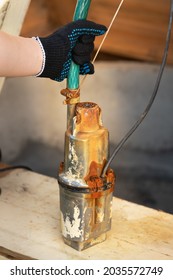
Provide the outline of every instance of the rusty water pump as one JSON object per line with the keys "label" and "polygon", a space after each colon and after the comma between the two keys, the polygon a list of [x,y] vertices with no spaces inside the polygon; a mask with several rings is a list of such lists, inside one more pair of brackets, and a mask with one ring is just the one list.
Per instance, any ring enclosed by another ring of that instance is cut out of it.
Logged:
{"label": "rusty water pump", "polygon": [[65,152],[64,161],[60,166],[58,179],[60,190],[61,230],[65,243],[78,250],[82,250],[102,241],[106,240],[106,232],[111,228],[112,206],[112,199],[115,179],[113,171],[109,168],[104,178],[101,177],[101,173],[108,158],[109,150],[109,134],[107,129],[103,127],[101,119],[101,110],[97,104],[90,102],[77,102],[75,105],[76,98],[67,98],[68,114],[68,124],[65,136]]}

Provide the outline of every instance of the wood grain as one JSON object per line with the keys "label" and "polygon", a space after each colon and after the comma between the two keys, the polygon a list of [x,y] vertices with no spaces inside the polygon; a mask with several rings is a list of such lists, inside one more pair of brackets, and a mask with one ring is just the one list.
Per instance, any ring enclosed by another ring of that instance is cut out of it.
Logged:
{"label": "wood grain", "polygon": [[0,201],[0,252],[17,259],[69,259],[173,259],[173,217],[169,214],[151,209],[116,198],[113,201],[113,214],[112,229],[109,233],[106,241],[88,249],[82,252],[76,251],[63,243],[60,230],[59,193],[57,180],[55,179],[21,169],[12,171],[0,178],[0,186],[1,190]]}
{"label": "wood grain", "polygon": [[[122,6],[120,11],[102,48],[102,51],[121,57],[160,63],[162,56],[165,44],[169,14],[170,0],[148,0],[144,1],[138,0],[126,0]],[[49,18],[53,26],[59,26],[71,21],[76,1],[68,1],[68,10],[66,1],[64,3],[54,0],[50,1],[46,0],[45,1],[49,10]],[[108,26],[121,0],[116,1],[108,0],[107,1],[101,0],[92,1],[88,19],[101,23]],[[173,58],[172,54],[173,50],[173,38],[172,36],[168,60],[168,64],[173,64]],[[97,38],[95,45],[97,49],[101,40],[101,39]]]}

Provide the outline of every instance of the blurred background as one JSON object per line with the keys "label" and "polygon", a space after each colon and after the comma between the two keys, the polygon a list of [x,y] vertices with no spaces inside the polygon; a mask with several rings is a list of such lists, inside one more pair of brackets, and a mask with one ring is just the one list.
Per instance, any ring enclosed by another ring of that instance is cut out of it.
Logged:
{"label": "blurred background", "polygon": [[[95,64],[95,74],[87,78],[81,90],[81,101],[94,101],[101,107],[104,126],[108,128],[110,135],[111,151],[142,113],[148,102],[153,90],[162,56],[165,43],[169,14],[169,0],[148,0],[144,1],[136,0],[126,0],[123,5],[106,40]],[[0,147],[2,151],[2,161],[11,165],[23,164],[30,167],[35,171],[56,178],[59,164],[63,161],[64,137],[66,126],[66,108],[63,104],[63,98],[59,91],[67,86],[65,82],[60,83],[47,79],[31,77],[25,78],[9,78],[5,81],[0,98]],[[157,97],[149,114],[142,124],[125,145],[115,158],[111,166],[115,171],[117,178],[115,191],[114,195],[123,199],[168,212],[173,214],[173,69],[173,39],[172,37],[168,58],[168,63],[163,76]],[[61,1],[53,0],[31,0],[21,32],[21,36],[45,36],[57,29],[58,27],[71,21],[76,1],[72,0]],[[92,2],[89,13],[87,18],[108,26],[120,2],[111,0],[97,0]],[[100,45],[100,39],[95,42],[95,49]]]}

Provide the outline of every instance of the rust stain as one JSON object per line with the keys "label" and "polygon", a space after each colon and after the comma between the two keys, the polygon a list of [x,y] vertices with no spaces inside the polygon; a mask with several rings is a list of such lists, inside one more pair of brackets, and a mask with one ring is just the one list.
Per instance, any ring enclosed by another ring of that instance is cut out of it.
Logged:
{"label": "rust stain", "polygon": [[64,104],[77,104],[75,103],[79,102],[80,93],[79,89],[71,90],[67,88],[62,90],[61,89],[61,94],[66,97],[66,101],[65,99]]}
{"label": "rust stain", "polygon": [[77,106],[78,108],[89,109],[93,108],[97,106],[99,106],[95,103],[91,102],[80,102],[82,103],[78,103]]}
{"label": "rust stain", "polygon": [[86,182],[87,181],[91,178],[94,177],[99,177],[101,174],[101,172],[106,161],[105,159],[103,162],[103,164],[96,163],[95,161],[92,161],[89,168],[89,172],[87,176],[84,178]]}
{"label": "rust stain", "polygon": [[92,102],[80,102],[82,103],[77,103],[75,108],[76,122],[79,131],[81,132],[85,131],[86,132],[93,131],[97,131],[100,127],[100,111],[101,111],[98,105]]}
{"label": "rust stain", "polygon": [[100,199],[96,199],[96,203],[95,201],[96,205],[96,207],[101,208],[103,207],[103,204]]}
{"label": "rust stain", "polygon": [[59,166],[59,173],[62,173],[64,170],[64,162],[61,162]]}
{"label": "rust stain", "polygon": [[110,167],[107,171],[106,175],[107,177],[107,182],[113,185],[115,185],[115,180],[116,178],[114,172]]}
{"label": "rust stain", "polygon": [[115,177],[114,173],[112,169],[108,169],[108,170],[105,177],[104,178],[100,177],[102,171],[106,161],[105,159],[103,162],[103,164],[99,164],[93,161],[91,162],[88,175],[84,178],[84,179],[91,190],[96,191],[96,192],[100,190],[105,184],[110,184],[111,188],[110,186],[111,191],[113,191],[115,183]]}
{"label": "rust stain", "polygon": [[103,168],[103,164],[99,164],[94,161],[92,161],[89,168],[89,172],[88,174],[84,179],[89,187],[90,188],[97,191],[97,190],[103,186],[103,181],[101,177],[100,176],[101,172]]}

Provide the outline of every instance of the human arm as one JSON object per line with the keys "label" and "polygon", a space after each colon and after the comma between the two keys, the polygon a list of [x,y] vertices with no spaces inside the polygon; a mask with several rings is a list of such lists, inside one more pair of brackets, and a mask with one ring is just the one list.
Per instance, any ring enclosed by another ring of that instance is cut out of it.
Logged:
{"label": "human arm", "polygon": [[67,77],[71,61],[73,60],[80,65],[80,74],[93,74],[94,70],[93,66],[90,62],[91,57],[91,53],[94,47],[94,41],[95,37],[104,34],[106,30],[106,27],[89,21],[81,20],[67,24],[55,32],[47,37],[43,38],[38,37],[32,38],[26,38],[18,36],[14,36],[1,32],[0,33],[0,76],[4,76],[8,77],[15,76],[27,76],[36,75],[40,77],[47,77],[57,81],[61,81]]}
{"label": "human arm", "polygon": [[35,75],[40,71],[43,57],[42,56],[42,52],[39,45],[38,44],[33,38],[26,38],[19,36],[14,36],[1,31],[0,32],[0,76],[3,77],[29,76]]}

